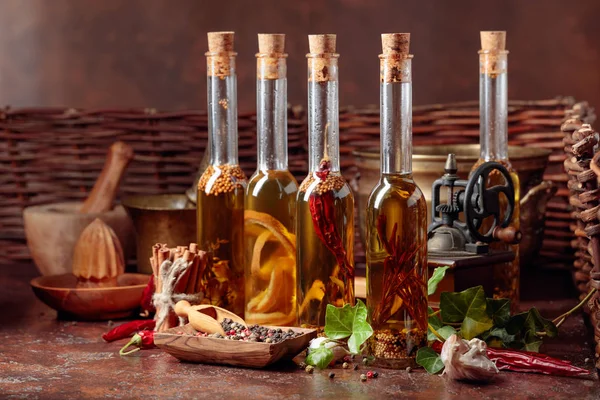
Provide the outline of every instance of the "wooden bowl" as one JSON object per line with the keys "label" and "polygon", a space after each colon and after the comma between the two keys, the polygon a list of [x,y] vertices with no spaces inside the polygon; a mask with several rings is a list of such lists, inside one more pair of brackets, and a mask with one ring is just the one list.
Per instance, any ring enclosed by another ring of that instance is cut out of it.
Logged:
{"label": "wooden bowl", "polygon": [[48,306],[59,312],[59,318],[82,320],[105,320],[129,317],[140,305],[141,298],[149,279],[149,275],[127,273],[118,277],[118,286],[105,288],[76,288],[77,278],[71,274],[67,274],[36,277],[30,283],[32,288],[37,297]]}
{"label": "wooden bowl", "polygon": [[273,328],[291,329],[303,335],[274,344],[259,342],[246,342],[207,337],[190,336],[175,333],[182,332],[194,335],[197,331],[189,324],[183,326],[172,328],[164,332],[156,332],[154,336],[155,345],[180,360],[189,362],[226,365],[255,368],[262,368],[281,360],[290,360],[308,347],[310,341],[317,336],[316,330],[291,327],[275,327]]}
{"label": "wooden bowl", "polygon": [[97,218],[101,219],[114,230],[122,246],[126,260],[133,254],[135,241],[133,225],[125,209],[119,205],[110,211],[101,213],[79,213],[82,202],[66,202],[27,207],[23,213],[24,225],[27,242],[31,255],[41,275],[53,275],[66,274],[72,272],[72,259],[74,247],[82,231],[93,221]]}

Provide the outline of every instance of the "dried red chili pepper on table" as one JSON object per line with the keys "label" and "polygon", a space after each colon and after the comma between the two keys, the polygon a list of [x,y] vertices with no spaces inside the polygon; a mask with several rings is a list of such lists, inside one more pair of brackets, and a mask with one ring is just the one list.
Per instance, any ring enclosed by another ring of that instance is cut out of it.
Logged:
{"label": "dried red chili pepper on table", "polygon": [[564,376],[581,376],[591,374],[588,370],[574,366],[569,361],[557,359],[546,355],[531,352],[519,351],[504,349],[487,348],[487,352],[488,358],[494,362],[499,370],[505,370],[517,372],[534,373]]}
{"label": "dried red chili pepper on table", "polygon": [[[135,334],[132,338],[124,347],[120,349],[119,354],[122,356],[128,355],[143,349],[150,349],[155,347],[154,342],[154,331],[144,330],[146,331],[141,331]],[[126,352],[125,350],[131,346],[136,346],[134,349]]]}
{"label": "dried red chili pepper on table", "polygon": [[143,317],[149,317],[150,313],[154,313],[156,310],[153,303],[153,296],[155,292],[155,288],[154,275],[152,274],[146,287],[143,292],[141,300],[140,305],[142,312],[140,315]]}
{"label": "dried red chili pepper on table", "polygon": [[[499,370],[527,373],[535,373],[559,376],[582,376],[589,375],[591,372],[586,369],[574,366],[570,361],[554,358],[544,354],[526,351],[522,351],[505,349],[500,349],[487,347],[487,355],[490,360],[494,362]],[[442,342],[436,341],[431,345],[432,349],[439,353],[441,352]]]}
{"label": "dried red chili pepper on table", "polygon": [[129,337],[138,331],[153,330],[155,326],[155,322],[152,318],[148,320],[138,320],[127,322],[117,326],[108,332],[102,335],[102,337],[105,341],[110,342],[121,339]]}

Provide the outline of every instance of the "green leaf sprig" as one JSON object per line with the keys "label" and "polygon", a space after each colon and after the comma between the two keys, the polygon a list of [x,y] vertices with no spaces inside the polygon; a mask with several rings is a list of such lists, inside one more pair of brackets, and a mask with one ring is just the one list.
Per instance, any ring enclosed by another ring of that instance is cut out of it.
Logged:
{"label": "green leaf sprig", "polygon": [[347,346],[350,353],[359,355],[362,351],[362,346],[373,333],[373,329],[367,321],[368,315],[367,307],[361,300],[357,300],[355,307],[347,304],[342,307],[336,307],[332,305],[327,305],[326,311],[324,332],[327,339],[322,342],[318,348],[312,348],[305,361],[307,364],[315,366],[321,369],[325,368],[330,364],[334,357],[334,353],[330,348],[326,347],[326,343],[335,342],[343,344],[342,340],[347,339]]}
{"label": "green leaf sprig", "polygon": [[[538,352],[544,337],[556,337],[558,333],[558,328],[568,316],[580,308],[593,293],[589,293],[584,300],[571,310],[552,321],[544,318],[535,307],[526,312],[510,315],[510,299],[496,299],[486,298],[482,286],[476,286],[460,292],[442,292],[438,311],[429,308],[428,331],[428,338],[430,342],[439,341],[443,342],[454,333],[467,340],[478,338],[484,340],[490,347],[505,348]],[[444,369],[439,356],[433,349],[426,347],[418,350],[416,359],[417,363],[425,368],[429,373],[436,373]],[[428,295],[435,293],[438,285],[444,277],[448,267],[438,267],[434,272],[428,282]]]}

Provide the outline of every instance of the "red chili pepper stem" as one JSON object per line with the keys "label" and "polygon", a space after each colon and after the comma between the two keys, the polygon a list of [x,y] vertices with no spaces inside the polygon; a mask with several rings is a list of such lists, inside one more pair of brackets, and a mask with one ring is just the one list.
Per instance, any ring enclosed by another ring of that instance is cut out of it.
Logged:
{"label": "red chili pepper stem", "polygon": [[[140,334],[136,333],[132,338],[124,347],[120,349],[119,354],[119,355],[124,356],[131,354],[140,350],[141,350],[142,344],[142,337]],[[134,349],[126,352],[124,351],[131,346],[136,346]]]}

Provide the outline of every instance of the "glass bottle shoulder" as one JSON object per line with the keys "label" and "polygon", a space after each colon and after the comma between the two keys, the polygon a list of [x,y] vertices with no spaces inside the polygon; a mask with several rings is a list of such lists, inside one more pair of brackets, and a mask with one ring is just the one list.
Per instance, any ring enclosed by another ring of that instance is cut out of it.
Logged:
{"label": "glass bottle shoulder", "polygon": [[411,175],[382,175],[377,185],[373,188],[368,201],[368,208],[372,208],[379,209],[390,203],[404,204],[407,207],[413,207],[426,208],[426,203],[425,198],[421,190],[413,179]]}
{"label": "glass bottle shoulder", "polygon": [[238,192],[241,188],[243,194],[248,183],[246,176],[240,166],[235,164],[223,164],[221,165],[209,165],[201,176],[198,183],[198,192],[210,195],[214,195],[232,191]]}
{"label": "glass bottle shoulder", "polygon": [[353,193],[350,186],[340,172],[330,172],[325,179],[320,178],[316,172],[310,172],[300,185],[298,195],[298,201],[307,201],[311,195],[318,195],[330,191],[333,193],[335,199],[353,201]]}
{"label": "glass bottle shoulder", "polygon": [[267,193],[271,195],[274,193],[279,193],[284,196],[295,195],[298,190],[298,184],[295,178],[289,170],[256,170],[249,180],[247,186],[247,196],[252,197],[259,197],[263,193]]}

